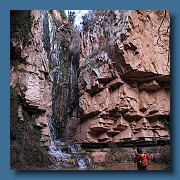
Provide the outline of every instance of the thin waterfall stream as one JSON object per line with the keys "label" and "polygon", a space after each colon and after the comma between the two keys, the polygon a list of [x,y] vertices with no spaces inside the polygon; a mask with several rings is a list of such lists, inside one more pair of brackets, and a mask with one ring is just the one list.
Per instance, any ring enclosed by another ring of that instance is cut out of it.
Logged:
{"label": "thin waterfall stream", "polygon": [[[150,10],[146,11],[136,10],[21,10],[11,10],[10,15],[10,166],[11,170],[137,170],[136,158],[139,154],[138,149],[142,147],[142,152],[149,155],[148,170],[171,170],[171,149],[170,144],[171,140],[170,91],[170,50],[169,46],[170,26],[170,12],[166,10]],[[81,25],[77,26],[77,20]],[[82,13],[86,11],[87,15]]]}
{"label": "thin waterfall stream", "polygon": [[50,74],[53,86],[52,89],[52,109],[49,120],[50,140],[49,155],[53,158],[55,168],[60,169],[70,166],[74,166],[76,165],[80,168],[85,168],[92,164],[91,160],[88,156],[81,153],[81,149],[80,145],[73,143],[68,143],[62,140],[65,136],[65,129],[69,118],[77,116],[77,92],[77,72],[78,64],[77,57],[75,58],[68,52],[68,48],[61,44],[58,40],[62,38],[62,34],[57,34],[57,27],[52,15],[49,11],[41,11],[41,15],[43,20],[43,37],[44,49],[46,50],[49,61]]}
{"label": "thin waterfall stream", "polygon": [[[55,23],[53,23],[52,15],[47,11],[41,11],[41,13],[43,21],[43,29],[44,35],[43,33],[44,43],[45,41],[44,46],[50,61],[52,62],[48,62],[51,64],[50,71],[51,69],[51,77],[54,87],[54,84],[55,80],[57,85],[60,81],[62,74],[60,70],[59,72],[60,63],[61,65],[60,51],[60,47],[57,43],[56,38],[55,40],[56,34],[56,27]],[[53,106],[52,107],[52,111],[50,115],[49,123],[50,137],[50,141],[49,154],[54,157],[55,157],[55,166],[58,168],[65,160],[69,159],[69,155],[66,154],[62,152],[60,148],[57,147],[57,143],[60,142],[56,140],[56,136],[55,131],[53,125],[54,121],[54,117]],[[53,91],[52,89],[52,102],[54,102],[55,95],[56,91]]]}

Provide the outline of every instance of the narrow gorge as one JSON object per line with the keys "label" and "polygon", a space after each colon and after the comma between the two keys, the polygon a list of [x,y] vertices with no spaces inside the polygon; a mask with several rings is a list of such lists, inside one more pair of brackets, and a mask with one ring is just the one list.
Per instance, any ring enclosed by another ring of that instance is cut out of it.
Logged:
{"label": "narrow gorge", "polygon": [[[170,164],[170,51],[169,47],[170,25],[170,16],[169,11],[160,10],[154,11],[144,11],[134,10],[130,11],[116,10],[93,10],[83,17],[83,25],[80,29],[74,25],[74,14],[67,15],[61,10],[46,10],[17,11],[11,10],[10,39],[10,137],[11,169],[17,170],[26,169],[54,169],[58,170],[83,168],[88,169],[109,168],[106,166],[128,163],[132,165],[137,146],[142,146],[146,152],[152,155],[152,164],[159,162],[168,168]],[[162,156],[167,158],[162,161]]]}

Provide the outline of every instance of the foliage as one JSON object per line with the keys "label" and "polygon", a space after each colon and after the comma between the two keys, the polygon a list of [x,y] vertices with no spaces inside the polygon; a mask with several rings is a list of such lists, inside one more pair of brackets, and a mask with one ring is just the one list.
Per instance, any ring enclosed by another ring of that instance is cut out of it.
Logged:
{"label": "foliage", "polygon": [[92,13],[90,10],[88,13],[83,16],[82,17],[82,23],[81,23],[83,26],[83,31],[87,31],[88,30],[88,26],[91,24],[92,20]]}
{"label": "foliage", "polygon": [[64,10],[59,10],[61,16],[63,20],[66,20],[67,18],[66,14]]}
{"label": "foliage", "polygon": [[19,69],[18,68],[18,64],[21,63],[26,64],[26,62],[25,58],[22,58],[21,53],[21,49],[19,48],[14,47],[11,42],[10,47],[10,64],[14,66],[15,70]]}
{"label": "foliage", "polygon": [[[36,167],[46,167],[50,164],[50,160],[46,150],[42,147],[40,146],[41,130],[37,127],[35,125],[35,118],[39,117],[38,116],[38,113],[34,113],[30,112],[27,108],[23,107],[23,101],[22,97],[18,94],[19,84],[17,84],[15,88],[11,88],[10,91],[10,140],[11,144],[10,147],[11,155],[10,153],[11,158],[10,161],[11,169],[25,169],[31,166]],[[18,109],[21,105],[22,107],[22,112],[24,120],[25,121],[20,121],[18,117]]]}
{"label": "foliage", "polygon": [[163,118],[164,122],[164,126],[166,130],[170,131],[170,116],[164,116]]}
{"label": "foliage", "polygon": [[29,10],[11,10],[10,15],[10,29],[11,39],[12,37],[15,33],[18,33],[20,36],[21,40],[25,43],[29,40],[30,36],[31,29],[32,25],[33,19],[31,15],[31,11]]}
{"label": "foliage", "polygon": [[[15,110],[19,107],[20,103],[20,97],[18,95],[17,89],[15,88],[11,88],[10,92],[11,98],[10,96],[11,100],[12,104],[13,102],[13,108],[15,108]],[[17,84],[16,86],[18,87],[20,85]]]}
{"label": "foliage", "polygon": [[68,14],[69,22],[72,24],[74,24],[75,18],[76,16],[74,11],[69,11]]}
{"label": "foliage", "polygon": [[156,163],[162,164],[164,163],[170,165],[170,146],[168,145],[164,146],[162,146],[152,147],[146,148],[145,151],[146,153],[151,155],[152,157],[152,161]]}

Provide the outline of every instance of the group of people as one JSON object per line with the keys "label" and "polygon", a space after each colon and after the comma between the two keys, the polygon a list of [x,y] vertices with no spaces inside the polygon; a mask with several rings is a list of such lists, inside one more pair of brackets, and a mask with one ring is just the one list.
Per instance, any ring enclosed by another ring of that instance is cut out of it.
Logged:
{"label": "group of people", "polygon": [[134,161],[136,164],[137,162],[137,166],[138,170],[147,170],[148,166],[148,161],[150,160],[150,156],[146,154],[142,151],[142,148],[138,147],[137,149],[137,153],[139,153],[135,156]]}

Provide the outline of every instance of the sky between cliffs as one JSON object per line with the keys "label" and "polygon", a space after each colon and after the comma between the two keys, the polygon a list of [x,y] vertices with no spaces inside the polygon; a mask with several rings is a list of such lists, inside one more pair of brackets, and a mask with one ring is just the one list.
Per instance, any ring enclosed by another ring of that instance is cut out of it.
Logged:
{"label": "sky between cliffs", "polygon": [[82,20],[82,16],[83,16],[89,12],[91,10],[65,10],[66,15],[68,16],[68,11],[72,11],[75,12],[76,17],[75,18],[75,25],[76,25],[81,28],[83,26],[81,24]]}

